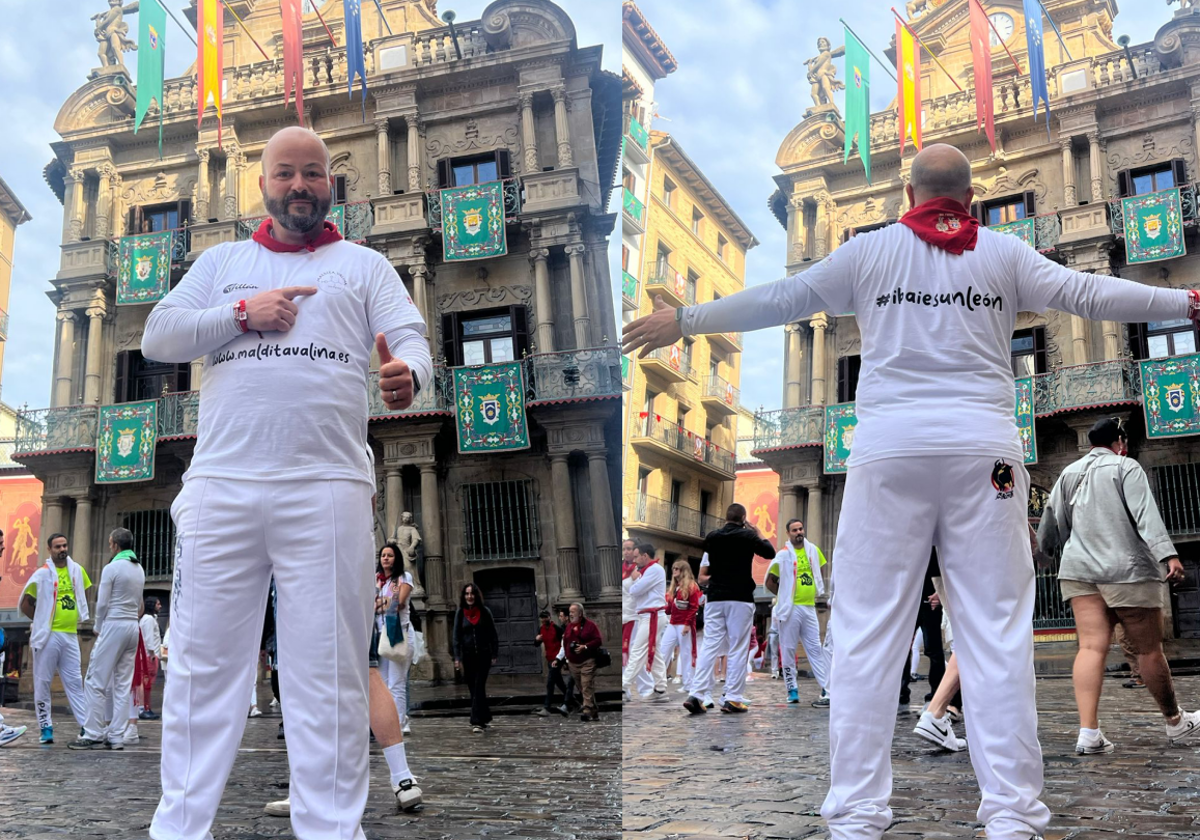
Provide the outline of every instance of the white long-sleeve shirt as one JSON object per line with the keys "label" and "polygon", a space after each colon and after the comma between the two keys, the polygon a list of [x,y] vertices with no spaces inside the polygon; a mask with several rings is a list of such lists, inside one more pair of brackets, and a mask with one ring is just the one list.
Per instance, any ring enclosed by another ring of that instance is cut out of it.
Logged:
{"label": "white long-sleeve shirt", "polygon": [[[376,333],[384,333],[393,357],[407,363],[423,388],[434,388],[432,362],[422,318],[393,267],[378,252],[343,240],[309,251],[278,253],[249,240],[215,246],[205,251],[178,285],[154,308],[146,322],[141,351],[148,359],[179,363],[205,357],[195,452],[187,476],[253,480],[348,479],[375,482],[367,441],[368,369]],[[240,332],[233,315],[233,304],[262,292],[291,286],[315,286],[317,294],[295,299],[299,312],[290,331]]]}
{"label": "white long-sleeve shirt", "polygon": [[159,657],[161,652],[162,642],[157,616],[147,613],[139,621],[140,631],[145,649],[150,656]]}
{"label": "white long-sleeve shirt", "polygon": [[643,610],[654,608],[665,608],[665,599],[666,581],[665,570],[661,564],[654,562],[642,569],[640,577],[630,585],[628,593],[633,612],[639,613]]}
{"label": "white long-sleeve shirt", "polygon": [[862,362],[856,400],[858,424],[849,462],[853,466],[888,457],[939,454],[993,455],[1021,462],[1022,452],[1016,426],[1010,340],[1018,311],[1042,312],[1054,308],[1090,319],[1141,322],[1185,318],[1189,309],[1187,291],[1156,288],[1113,277],[1076,272],[1053,263],[1015,237],[980,228],[976,248],[957,256],[927,243],[902,223],[852,238],[817,265],[784,280],[753,287],[717,301],[686,308],[682,316],[683,335],[753,330],[793,322],[822,311],[855,315],[862,337]]}
{"label": "white long-sleeve shirt", "polygon": [[102,570],[97,600],[94,628],[97,635],[101,634],[103,625],[108,621],[117,620],[138,620],[138,614],[142,605],[145,576],[144,570],[140,563],[122,559],[110,561]]}

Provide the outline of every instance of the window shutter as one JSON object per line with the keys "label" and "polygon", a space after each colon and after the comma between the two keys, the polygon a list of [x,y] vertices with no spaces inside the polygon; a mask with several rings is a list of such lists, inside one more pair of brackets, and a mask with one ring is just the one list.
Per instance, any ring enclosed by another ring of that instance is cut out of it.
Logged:
{"label": "window shutter", "polygon": [[1035,373],[1039,374],[1048,372],[1045,331],[1045,327],[1035,327],[1032,331],[1034,350]]}
{"label": "window shutter", "polygon": [[1119,197],[1127,197],[1132,195],[1132,179],[1130,170],[1123,170],[1118,173],[1118,189]]}
{"label": "window shutter", "polygon": [[1182,186],[1188,183],[1187,176],[1187,172],[1185,160],[1176,158],[1171,161],[1171,165],[1176,187]]}
{"label": "window shutter", "polygon": [[1024,193],[1025,214],[1026,218],[1033,218],[1036,214],[1036,204],[1035,193],[1032,191],[1028,191]]}
{"label": "window shutter", "polygon": [[143,218],[142,210],[141,206],[134,206],[129,210],[128,229],[128,235],[135,235],[141,233]]}
{"label": "window shutter", "polygon": [[190,384],[190,376],[191,368],[190,364],[183,363],[181,364],[176,364],[173,379],[172,390],[178,392],[183,392],[191,390]]}
{"label": "window shutter", "polygon": [[1129,349],[1132,355],[1135,360],[1144,360],[1149,357],[1147,331],[1147,323],[1131,323],[1127,324],[1129,339]]}
{"label": "window shutter", "polygon": [[335,175],[335,205],[341,205],[346,203],[347,185],[347,177],[344,175]]}
{"label": "window shutter", "polygon": [[498,178],[503,179],[511,177],[511,156],[509,150],[505,149],[497,149],[495,155]]}
{"label": "window shutter", "polygon": [[128,391],[130,380],[129,374],[130,362],[130,351],[122,351],[116,355],[116,367],[114,387],[114,403],[123,403],[129,401]]}
{"label": "window shutter", "polygon": [[979,220],[981,224],[986,225],[986,214],[984,210],[982,202],[977,201],[972,203],[970,210],[970,215]]}
{"label": "window shutter", "polygon": [[516,359],[520,360],[531,353],[528,325],[528,309],[523,305],[513,305],[509,307],[514,336],[514,350]]}
{"label": "window shutter", "polygon": [[442,352],[448,367],[461,366],[461,350],[458,340],[458,312],[453,312],[442,315]]}
{"label": "window shutter", "polygon": [[442,189],[452,186],[452,175],[450,159],[445,158],[437,161],[437,173],[438,187]]}
{"label": "window shutter", "polygon": [[839,357],[837,367],[837,373],[838,403],[851,402],[855,400],[859,373],[861,365],[861,357],[857,355]]}
{"label": "window shutter", "polygon": [[621,254],[621,266],[623,271],[628,271],[630,252],[629,247],[623,244]]}

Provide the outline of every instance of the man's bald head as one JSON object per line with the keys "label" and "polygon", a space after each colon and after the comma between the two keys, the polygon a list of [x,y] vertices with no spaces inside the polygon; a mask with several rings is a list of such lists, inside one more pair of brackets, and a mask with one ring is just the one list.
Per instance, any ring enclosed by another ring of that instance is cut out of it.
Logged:
{"label": "man's bald head", "polygon": [[307,151],[312,159],[323,158],[327,173],[330,167],[331,158],[328,148],[318,134],[310,129],[300,126],[288,126],[276,132],[270,139],[264,149],[261,161],[263,174],[267,174],[270,164],[274,158],[282,153],[290,155],[297,152],[302,155]]}
{"label": "man's bald head", "polygon": [[333,201],[329,151],[319,136],[307,128],[291,126],[274,133],[263,151],[260,182],[265,208],[277,224],[273,235],[285,242],[318,235]]}
{"label": "man's bald head", "polygon": [[913,161],[908,192],[910,200],[914,207],[934,198],[947,197],[963,203],[965,207],[969,207],[974,195],[971,183],[971,165],[969,159],[955,147],[947,144],[930,144],[918,153]]}

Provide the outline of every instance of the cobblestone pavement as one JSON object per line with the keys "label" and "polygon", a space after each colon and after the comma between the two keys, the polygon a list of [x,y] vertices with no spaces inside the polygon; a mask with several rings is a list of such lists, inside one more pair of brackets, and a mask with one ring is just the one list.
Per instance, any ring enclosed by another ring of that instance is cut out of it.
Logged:
{"label": "cobblestone pavement", "polygon": [[[782,684],[762,674],[749,684],[750,713],[736,716],[714,713],[690,721],[679,704],[625,706],[624,720],[623,824],[625,840],[722,837],[765,838],[828,837],[818,812],[828,787],[827,711],[808,706],[816,693],[814,681],[801,682],[801,705],[787,707]],[[1054,814],[1046,840],[1115,840],[1119,838],[1200,838],[1200,747],[1167,747],[1160,713],[1144,689],[1123,689],[1117,679],[1106,680],[1101,709],[1101,726],[1118,750],[1109,756],[1077,756],[1073,749],[1078,726],[1070,679],[1048,678],[1038,680],[1039,734],[1045,759],[1046,784],[1043,799]],[[894,774],[893,823],[884,838],[967,838],[984,836],[975,816],[979,794],[968,753],[940,752],[910,732],[917,722],[918,701],[911,714],[898,717],[893,749]],[[1200,707],[1200,676],[1176,678],[1178,697],[1187,709]],[[928,689],[926,683],[914,683],[914,701]]]}
{"label": "cobblestone pavement", "polygon": [[[499,715],[486,735],[473,735],[465,718],[413,719],[413,733],[405,738],[410,764],[424,793],[424,806],[418,814],[397,814],[386,763],[377,745],[372,744],[370,792],[363,827],[369,840],[476,840],[480,838],[525,838],[611,840],[619,835],[621,714],[602,714],[599,723],[583,724],[576,718]],[[66,746],[75,734],[69,714],[56,714],[56,742],[52,745],[39,745],[33,712],[4,708],[6,723],[31,727],[25,736],[0,751],[0,840],[60,840],[64,837],[144,840],[159,796],[160,722],[139,721],[140,745],[120,751],[72,752]],[[277,740],[278,714],[247,720],[247,729],[213,829],[215,840],[251,840],[292,836],[288,820],[263,815],[264,803],[287,796],[286,742]]]}

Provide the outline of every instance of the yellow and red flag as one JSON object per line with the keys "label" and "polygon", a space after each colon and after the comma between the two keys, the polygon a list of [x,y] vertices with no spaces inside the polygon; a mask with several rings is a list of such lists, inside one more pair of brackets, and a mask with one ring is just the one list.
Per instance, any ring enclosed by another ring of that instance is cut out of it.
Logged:
{"label": "yellow and red flag", "polygon": [[197,63],[198,87],[198,127],[210,100],[214,102],[218,118],[218,139],[221,133],[223,62],[223,7],[218,0],[199,0],[197,7],[198,58]]}
{"label": "yellow and red flag", "polygon": [[918,150],[922,149],[920,67],[920,48],[910,31],[898,18],[896,24],[896,38],[897,50],[899,130],[901,150],[903,156],[907,138],[911,137]]}
{"label": "yellow and red flag", "polygon": [[301,0],[281,0],[284,78],[285,109],[288,104],[290,94],[294,93],[296,110],[301,125],[303,125],[303,89],[304,83],[302,5]]}

